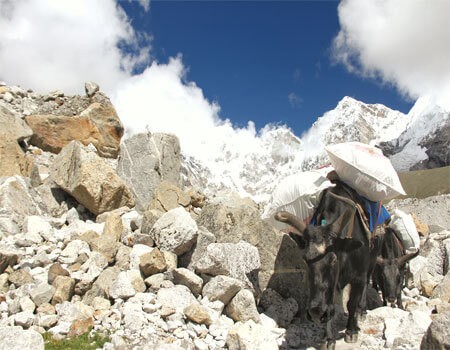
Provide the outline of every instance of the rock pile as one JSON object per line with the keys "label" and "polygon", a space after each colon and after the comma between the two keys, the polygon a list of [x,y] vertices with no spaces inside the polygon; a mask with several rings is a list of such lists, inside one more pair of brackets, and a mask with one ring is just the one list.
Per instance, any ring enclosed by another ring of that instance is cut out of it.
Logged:
{"label": "rock pile", "polygon": [[[15,87],[0,86],[0,122],[2,135],[0,145],[0,337],[12,348],[44,349],[41,333],[48,332],[57,337],[70,337],[89,332],[105,332],[111,337],[104,349],[302,349],[315,346],[325,330],[304,320],[307,291],[307,272],[295,243],[262,220],[256,203],[229,193],[218,193],[216,197],[206,198],[197,190],[180,188],[180,149],[176,136],[161,134],[140,134],[120,143],[123,129],[112,105],[95,84],[86,83],[86,96],[66,96],[60,91],[43,96]],[[450,225],[424,221],[432,228],[423,246],[421,256],[411,262],[412,278],[404,292],[405,310],[381,308],[370,311],[362,325],[362,335],[357,348],[368,349],[416,349],[421,343],[424,350],[431,344],[445,348],[449,339],[441,331],[448,330],[449,290]],[[449,197],[441,196],[436,201],[446,201]]]}

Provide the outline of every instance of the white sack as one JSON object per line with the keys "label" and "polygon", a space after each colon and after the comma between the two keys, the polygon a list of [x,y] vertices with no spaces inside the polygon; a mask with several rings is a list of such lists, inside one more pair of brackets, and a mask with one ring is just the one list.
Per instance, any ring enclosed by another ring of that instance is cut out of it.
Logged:
{"label": "white sack", "polygon": [[271,198],[262,215],[262,218],[267,220],[276,228],[280,230],[284,229],[289,225],[274,220],[274,214],[279,211],[286,211],[296,216],[300,219],[308,223],[312,217],[316,208],[319,203],[322,191],[329,187],[334,186],[320,171],[309,171],[299,173],[286,177],[277,185],[272,194]]}
{"label": "white sack", "polygon": [[329,146],[325,147],[332,164],[341,180],[357,191],[361,195],[374,202],[393,198],[397,196],[406,194],[401,184],[397,174],[389,159],[385,157],[380,149],[364,144],[357,142],[349,142]]}
{"label": "white sack", "polygon": [[391,221],[389,225],[392,228],[399,234],[399,238],[402,242],[403,245],[406,250],[415,250],[419,249],[420,245],[420,238],[412,216],[396,208],[391,216]]}

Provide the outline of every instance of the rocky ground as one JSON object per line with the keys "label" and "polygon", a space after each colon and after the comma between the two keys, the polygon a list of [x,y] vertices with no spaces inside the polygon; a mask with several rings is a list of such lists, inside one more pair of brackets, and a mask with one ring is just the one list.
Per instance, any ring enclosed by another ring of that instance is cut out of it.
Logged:
{"label": "rocky ground", "polygon": [[[0,338],[8,349],[23,348],[44,349],[42,333],[50,333],[59,339],[89,332],[107,333],[110,339],[103,349],[316,349],[325,329],[305,320],[304,311],[307,295],[306,270],[295,243],[260,218],[260,208],[254,202],[231,193],[218,193],[207,198],[197,189],[181,189],[179,144],[175,136],[160,134],[140,134],[119,144],[123,129],[111,104],[94,84],[87,84],[85,97],[68,97],[58,91],[44,97],[22,89],[0,86],[0,175]],[[444,349],[449,347],[450,311],[450,229],[449,194],[419,199],[393,200],[388,209],[399,208],[414,215],[423,241],[420,255],[410,262],[410,274],[403,298],[405,310],[382,307],[371,310],[361,321],[359,343],[350,345],[338,340],[338,349]],[[68,127],[71,131],[66,140],[54,136]],[[345,327],[345,314],[339,313],[339,324]],[[89,135],[84,133],[87,124],[90,129]]]}

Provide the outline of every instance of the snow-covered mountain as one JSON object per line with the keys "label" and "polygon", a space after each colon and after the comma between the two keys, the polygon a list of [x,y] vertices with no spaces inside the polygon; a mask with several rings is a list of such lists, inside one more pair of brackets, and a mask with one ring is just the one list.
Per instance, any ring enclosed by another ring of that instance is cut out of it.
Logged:
{"label": "snow-covered mountain", "polygon": [[[407,115],[380,104],[366,104],[349,97],[344,97],[333,110],[327,112],[317,120],[307,132],[300,137],[295,136],[288,127],[266,127],[252,140],[252,144],[245,145],[227,142],[220,146],[221,152],[208,159],[200,161],[193,155],[183,154],[183,170],[187,184],[193,185],[211,193],[223,189],[233,189],[243,196],[249,196],[258,202],[266,202],[279,180],[294,173],[321,167],[329,163],[324,147],[330,144],[352,141],[357,141],[374,145],[380,145],[389,156],[397,170],[406,171],[419,163],[423,164],[428,159],[427,150],[431,149],[427,142],[435,146],[439,143],[440,157],[445,157],[445,140],[448,146],[450,126],[449,113],[434,105],[428,100],[419,100]],[[447,134],[442,135],[438,133],[447,124]]]}

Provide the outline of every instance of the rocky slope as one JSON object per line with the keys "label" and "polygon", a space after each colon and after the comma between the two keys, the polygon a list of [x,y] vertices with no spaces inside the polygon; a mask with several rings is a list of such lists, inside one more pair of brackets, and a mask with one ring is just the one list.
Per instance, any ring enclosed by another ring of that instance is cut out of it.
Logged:
{"label": "rocky slope", "polygon": [[[47,332],[61,338],[89,332],[107,332],[111,338],[104,349],[311,349],[317,347],[325,329],[304,320],[307,290],[306,267],[294,242],[261,219],[258,204],[229,191],[206,195],[190,187],[182,188],[180,147],[176,136],[144,133],[122,141],[118,151],[116,135],[121,135],[120,121],[107,97],[93,84],[87,84],[85,96],[66,96],[61,93],[41,96],[16,88],[4,87],[1,100],[0,183],[0,338],[9,340],[8,347],[43,349],[42,333]],[[448,347],[450,259],[449,195],[440,195],[418,200],[395,200],[388,205],[415,214],[423,238],[421,255],[410,262],[412,275],[404,292],[405,310],[380,307],[370,311],[361,325],[359,344],[348,345],[338,342],[338,349],[423,349]],[[273,130],[271,136],[283,141],[270,145],[272,164],[284,164],[286,172],[293,158],[290,152],[302,145],[297,139],[282,131]],[[70,124],[70,138],[58,139],[58,131],[49,133],[29,121],[35,120],[51,127]],[[29,114],[24,108],[24,100],[29,98],[35,107]],[[239,162],[256,162],[251,156],[244,156]],[[345,324],[345,315],[342,308],[338,320]],[[87,138],[83,131],[87,124],[92,128]]]}

